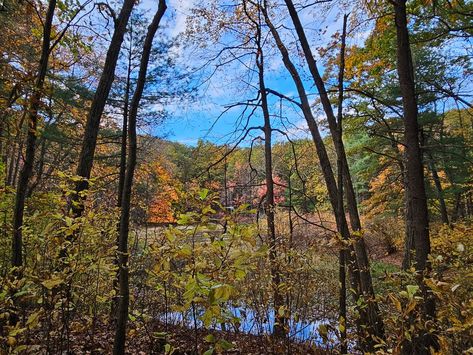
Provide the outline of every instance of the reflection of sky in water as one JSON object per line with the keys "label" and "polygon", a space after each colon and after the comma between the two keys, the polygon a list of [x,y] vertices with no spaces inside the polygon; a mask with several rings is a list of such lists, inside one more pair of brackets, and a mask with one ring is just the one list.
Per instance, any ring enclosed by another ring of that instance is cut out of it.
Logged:
{"label": "reflection of sky in water", "polygon": [[[234,324],[225,324],[226,331],[238,331],[254,335],[271,334],[274,323],[274,312],[272,311],[262,314],[248,308],[236,307],[231,307],[227,310],[232,314],[229,314],[239,319],[239,325],[235,320]],[[296,322],[292,318],[290,325],[289,337],[294,340],[308,342],[319,345],[327,345],[324,341],[318,330],[320,325],[331,323],[330,321],[322,319],[317,321],[306,321],[300,320]],[[191,328],[194,326],[192,310],[184,314],[179,312],[169,312],[166,317],[163,313],[159,319],[170,324],[181,325]],[[329,338],[332,346],[336,346],[337,342],[337,337],[334,331],[329,331]],[[214,323],[208,328],[216,330],[222,330],[221,324]],[[197,315],[197,327],[203,327],[203,323]]]}

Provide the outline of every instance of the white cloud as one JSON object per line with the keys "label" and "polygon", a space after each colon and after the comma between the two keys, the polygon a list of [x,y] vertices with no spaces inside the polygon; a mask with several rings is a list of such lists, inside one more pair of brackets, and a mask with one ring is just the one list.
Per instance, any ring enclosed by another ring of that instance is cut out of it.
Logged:
{"label": "white cloud", "polygon": [[287,132],[288,136],[292,139],[298,139],[307,138],[309,134],[309,130],[306,122],[305,119],[300,119],[302,120],[297,121],[289,127],[287,128]]}
{"label": "white cloud", "polygon": [[172,14],[172,19],[168,22],[170,22],[170,35],[174,37],[185,31],[186,29],[187,18],[190,16],[190,12],[192,8],[196,5],[197,1],[195,0],[169,0],[169,9]]}

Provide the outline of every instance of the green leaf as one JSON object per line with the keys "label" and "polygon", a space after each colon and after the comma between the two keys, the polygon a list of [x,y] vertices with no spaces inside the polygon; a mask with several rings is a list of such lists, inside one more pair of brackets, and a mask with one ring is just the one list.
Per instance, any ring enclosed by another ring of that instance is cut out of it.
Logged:
{"label": "green leaf", "polygon": [[219,340],[219,344],[222,349],[224,350],[228,350],[232,348],[233,348],[233,344],[229,342],[224,339],[220,339],[222,340]]}
{"label": "green leaf", "polygon": [[170,344],[165,344],[164,349],[166,355],[169,355],[173,353],[174,352],[174,348],[173,350]]}
{"label": "green leaf", "polygon": [[162,339],[166,337],[167,333],[168,332],[155,332],[154,335],[157,339],[158,338]]}
{"label": "green leaf", "polygon": [[202,214],[206,215],[204,214],[214,214],[217,212],[210,206],[205,206],[207,207],[203,208],[202,213]]}
{"label": "green leaf", "polygon": [[215,339],[214,335],[210,334],[208,335],[203,339],[207,342],[210,343],[215,343],[216,339]]}
{"label": "green leaf", "polygon": [[246,272],[244,270],[238,269],[235,272],[235,278],[239,281],[244,279],[246,275]]}
{"label": "green leaf", "polygon": [[413,298],[413,297],[418,290],[419,290],[419,286],[417,285],[407,285],[406,287],[408,296],[409,298]]}
{"label": "green leaf", "polygon": [[212,355],[214,351],[214,350],[215,349],[211,348],[209,349],[205,352],[204,353],[203,355]]}
{"label": "green leaf", "polygon": [[218,301],[227,301],[230,297],[232,293],[232,287],[229,285],[217,285],[215,288],[215,299]]}
{"label": "green leaf", "polygon": [[339,317],[339,327],[338,325],[339,330],[341,333],[345,332],[346,328],[345,325],[345,321],[344,317]]}
{"label": "green leaf", "polygon": [[199,196],[201,200],[205,200],[207,197],[209,193],[209,190],[204,188],[205,189],[200,190],[199,192]]}

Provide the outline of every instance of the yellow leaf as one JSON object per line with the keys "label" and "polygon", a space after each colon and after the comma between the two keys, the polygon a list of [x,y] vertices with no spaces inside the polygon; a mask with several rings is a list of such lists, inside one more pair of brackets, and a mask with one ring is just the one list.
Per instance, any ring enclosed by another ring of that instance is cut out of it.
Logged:
{"label": "yellow leaf", "polygon": [[41,310],[30,315],[27,320],[26,325],[31,327],[29,328],[31,328],[35,327],[38,323],[39,321],[39,317],[41,313]]}
{"label": "yellow leaf", "polygon": [[396,308],[400,313],[402,310],[401,302],[392,294],[389,294],[389,297]]}
{"label": "yellow leaf", "polygon": [[43,281],[42,284],[45,287],[50,290],[59,285],[64,282],[63,281],[62,279],[57,277],[54,277],[48,280]]}

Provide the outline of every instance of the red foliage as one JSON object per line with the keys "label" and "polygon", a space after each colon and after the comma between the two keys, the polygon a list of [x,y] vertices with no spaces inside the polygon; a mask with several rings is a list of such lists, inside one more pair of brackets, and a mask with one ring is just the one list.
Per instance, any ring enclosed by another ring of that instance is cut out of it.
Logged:
{"label": "red foliage", "polygon": [[[284,186],[286,185],[285,181],[278,176],[273,176],[274,188],[274,200],[275,204],[280,204],[284,202],[285,200],[285,188]],[[259,187],[257,191],[257,195],[259,199],[259,200],[264,197],[267,191],[267,187],[265,181],[264,181],[262,186]]]}

